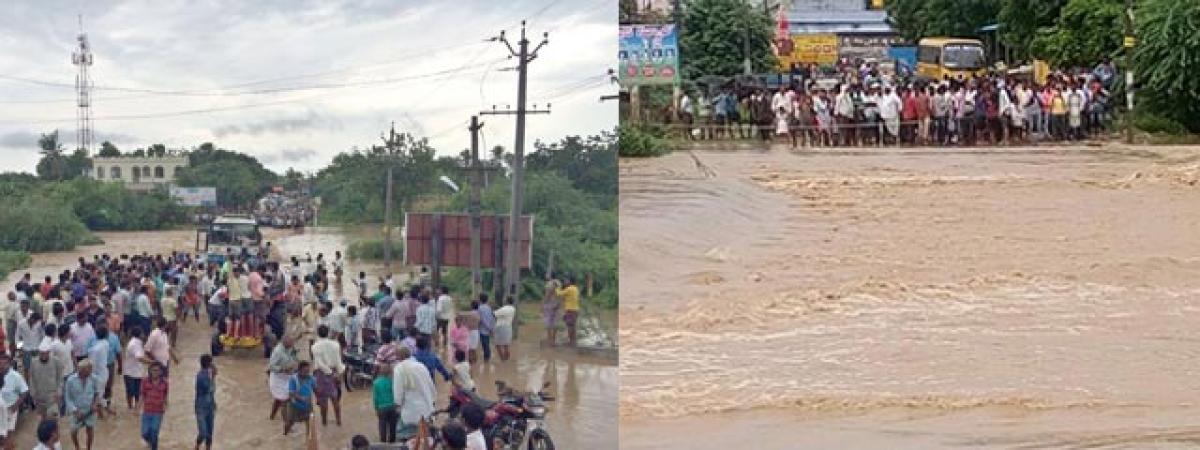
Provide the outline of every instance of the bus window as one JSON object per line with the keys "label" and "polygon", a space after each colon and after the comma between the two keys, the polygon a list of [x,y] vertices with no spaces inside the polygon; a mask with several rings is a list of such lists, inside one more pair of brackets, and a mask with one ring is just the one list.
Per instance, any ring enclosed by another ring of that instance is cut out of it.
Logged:
{"label": "bus window", "polygon": [[984,51],[981,46],[967,45],[946,45],[943,50],[943,64],[946,68],[962,70],[974,70],[984,67],[985,63]]}

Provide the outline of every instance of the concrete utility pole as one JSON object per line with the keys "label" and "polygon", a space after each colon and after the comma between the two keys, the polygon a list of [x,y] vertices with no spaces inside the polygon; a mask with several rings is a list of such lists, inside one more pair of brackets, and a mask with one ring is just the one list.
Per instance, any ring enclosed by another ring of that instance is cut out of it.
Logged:
{"label": "concrete utility pole", "polygon": [[1126,91],[1127,115],[1125,123],[1125,136],[1127,144],[1133,144],[1134,97],[1134,80],[1133,57],[1134,47],[1136,43],[1134,32],[1134,0],[1125,0],[1124,29],[1124,62]]}
{"label": "concrete utility pole", "polygon": [[398,146],[399,140],[395,130],[393,121],[388,136],[381,135],[381,139],[384,141],[387,154],[387,173],[385,199],[384,236],[384,261],[385,277],[391,275],[392,248],[391,233],[392,228],[391,224],[393,197],[393,171],[395,164],[395,150]]}
{"label": "concrete utility pole", "polygon": [[[528,49],[530,43],[526,35],[526,22],[522,21],[520,39],[516,50],[508,40],[503,30],[495,40],[505,43],[511,55],[518,59],[518,83],[514,155],[512,166],[511,206],[507,231],[507,245],[505,261],[505,278],[506,294],[512,296],[516,301],[518,283],[521,275],[520,266],[521,258],[519,244],[520,233],[519,228],[522,211],[524,156],[525,118],[526,114],[549,113],[549,110],[539,111],[526,109],[527,78],[528,64],[537,58],[537,52],[548,43],[548,33],[543,33],[543,39],[532,51]],[[490,114],[505,114],[509,111],[500,112],[494,111]],[[497,299],[499,303],[505,299]]]}
{"label": "concrete utility pole", "polygon": [[469,128],[471,135],[471,145],[469,165],[467,169],[470,173],[471,187],[469,199],[471,253],[471,279],[472,299],[477,298],[482,291],[481,260],[481,196],[483,173],[487,169],[482,166],[479,159],[479,133],[483,126],[483,123],[478,122],[478,116],[472,116]]}

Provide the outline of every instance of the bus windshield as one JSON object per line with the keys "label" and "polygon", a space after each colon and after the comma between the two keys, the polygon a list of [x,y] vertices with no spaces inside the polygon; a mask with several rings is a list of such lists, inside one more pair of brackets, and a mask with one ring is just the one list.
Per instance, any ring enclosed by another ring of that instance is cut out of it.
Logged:
{"label": "bus windshield", "polygon": [[957,44],[955,45],[946,45],[943,49],[943,64],[946,68],[972,70],[982,68],[985,63],[984,51],[981,46]]}

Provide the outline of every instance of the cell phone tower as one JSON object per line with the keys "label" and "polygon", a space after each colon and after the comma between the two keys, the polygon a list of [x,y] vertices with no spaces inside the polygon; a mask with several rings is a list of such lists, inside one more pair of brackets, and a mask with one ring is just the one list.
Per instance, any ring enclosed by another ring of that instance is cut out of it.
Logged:
{"label": "cell phone tower", "polygon": [[91,155],[90,150],[93,136],[90,97],[92,85],[88,70],[93,63],[93,58],[86,34],[83,30],[82,21],[82,14],[79,18],[80,31],[77,37],[80,46],[72,54],[72,63],[78,67],[78,72],[75,83],[78,98],[77,105],[77,148],[84,149],[87,155]]}

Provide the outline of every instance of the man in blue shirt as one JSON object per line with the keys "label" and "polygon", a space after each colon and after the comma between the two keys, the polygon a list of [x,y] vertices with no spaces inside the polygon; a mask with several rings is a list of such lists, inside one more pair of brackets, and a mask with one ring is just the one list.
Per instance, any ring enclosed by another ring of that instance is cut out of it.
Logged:
{"label": "man in blue shirt", "polygon": [[217,407],[215,401],[215,378],[217,371],[213,365],[211,355],[205,354],[200,357],[200,369],[196,375],[194,407],[197,419],[198,431],[196,442],[197,450],[203,443],[206,449],[211,450],[213,438],[213,431],[215,423],[215,412]]}
{"label": "man in blue shirt", "polygon": [[315,387],[315,380],[311,375],[311,363],[307,361],[302,361],[298,364],[297,373],[290,378],[288,384],[289,395],[291,399],[288,410],[284,413],[284,435],[288,435],[293,424],[302,421],[307,421],[312,410],[313,398]]}
{"label": "man in blue shirt", "polygon": [[496,319],[493,311],[488,303],[488,296],[485,294],[480,294],[479,299],[479,306],[477,310],[480,318],[479,330],[480,338],[484,361],[489,363],[491,354],[490,342],[490,338],[495,326]]}
{"label": "man in blue shirt", "polygon": [[427,336],[419,336],[417,339],[417,350],[413,356],[418,361],[427,367],[430,373],[430,376],[436,380],[435,374],[435,370],[441,373],[446,381],[450,381],[452,376],[439,359],[434,352],[430,351],[430,338]]}
{"label": "man in blue shirt", "polygon": [[94,427],[96,423],[96,416],[100,410],[99,399],[100,388],[97,381],[92,375],[92,363],[85,358],[77,365],[76,372],[67,377],[63,390],[63,397],[65,413],[69,420],[74,448],[80,448],[78,437],[79,428],[86,428],[86,448],[91,449],[94,437]]}

